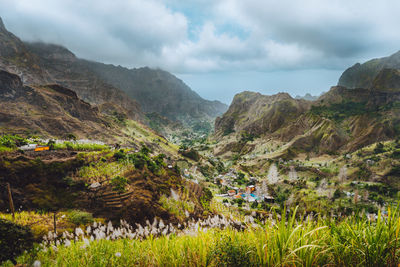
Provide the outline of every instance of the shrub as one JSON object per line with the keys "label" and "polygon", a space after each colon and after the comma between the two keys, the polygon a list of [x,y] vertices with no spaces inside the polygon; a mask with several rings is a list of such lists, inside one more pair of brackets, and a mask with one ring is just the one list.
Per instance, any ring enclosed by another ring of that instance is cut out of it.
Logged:
{"label": "shrub", "polygon": [[136,169],[142,169],[152,160],[147,155],[140,152],[139,153],[131,154],[128,156],[129,160],[133,163]]}
{"label": "shrub", "polygon": [[385,152],[384,147],[384,145],[380,142],[379,142],[374,149],[374,153],[377,154]]}
{"label": "shrub", "polygon": [[93,218],[92,214],[84,211],[77,210],[73,210],[69,212],[67,216],[68,220],[76,225],[85,225],[93,222]]}
{"label": "shrub", "polygon": [[400,176],[400,165],[397,165],[393,166],[389,174],[391,175]]}
{"label": "shrub", "polygon": [[203,188],[203,195],[200,197],[200,201],[204,209],[208,209],[210,208],[210,204],[213,197],[213,195],[209,188]]}
{"label": "shrub", "polygon": [[117,160],[122,160],[126,158],[126,155],[123,149],[120,150],[114,153],[114,158]]}
{"label": "shrub", "polygon": [[150,156],[148,155],[152,152],[150,148],[149,148],[145,145],[143,145],[140,151],[141,153],[147,156]]}
{"label": "shrub", "polygon": [[340,190],[341,189],[336,189],[333,195],[333,199],[335,199],[340,198],[342,194]]}
{"label": "shrub", "polygon": [[251,250],[249,246],[239,241],[241,240],[232,240],[232,237],[227,234],[222,234],[217,240],[213,247],[208,256],[213,264],[211,265],[220,266],[251,266],[252,263],[251,258]]}
{"label": "shrub", "polygon": [[7,220],[1,219],[0,220],[0,263],[5,261],[10,260],[16,265],[15,258],[21,254],[26,250],[30,250],[33,246],[34,239],[31,231],[29,227],[19,225]]}
{"label": "shrub", "polygon": [[245,143],[254,141],[255,136],[256,137],[255,135],[251,133],[243,132],[241,135],[241,137],[240,142]]}
{"label": "shrub", "polygon": [[394,159],[400,159],[400,149],[398,149],[394,150],[391,154],[390,157]]}
{"label": "shrub", "polygon": [[258,208],[258,203],[259,202],[255,201],[251,204],[251,208],[255,209]]}
{"label": "shrub", "polygon": [[70,133],[66,135],[66,139],[69,140],[76,141],[77,138],[75,134],[71,133]]}
{"label": "shrub", "polygon": [[25,145],[28,143],[26,139],[18,135],[2,135],[0,138],[0,146],[2,146],[10,148],[15,148],[20,146]]}
{"label": "shrub", "polygon": [[113,186],[113,190],[117,191],[118,192],[124,192],[125,190],[126,184],[127,186],[128,181],[125,177],[119,176],[117,176],[111,179],[111,185]]}

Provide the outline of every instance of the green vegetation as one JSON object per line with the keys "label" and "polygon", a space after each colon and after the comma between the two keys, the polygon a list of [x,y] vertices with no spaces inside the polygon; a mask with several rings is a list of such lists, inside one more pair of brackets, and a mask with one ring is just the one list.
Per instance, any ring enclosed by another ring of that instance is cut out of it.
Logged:
{"label": "green vegetation", "polygon": [[241,134],[241,138],[239,142],[244,143],[250,142],[254,141],[255,138],[257,138],[254,134],[246,132],[242,132]]}
{"label": "green vegetation", "polygon": [[112,178],[110,182],[110,183],[112,186],[114,191],[116,191],[120,193],[122,193],[126,191],[126,187],[128,183],[128,181],[125,177],[119,176],[115,176],[117,177]]}
{"label": "green vegetation", "polygon": [[353,116],[367,114],[373,114],[366,104],[365,102],[342,101],[341,103],[335,103],[328,105],[312,106],[309,112],[314,115],[319,115],[336,121],[340,121],[348,117]]}
{"label": "green vegetation", "polygon": [[67,219],[72,223],[79,226],[80,225],[86,225],[92,223],[94,220],[92,214],[88,212],[77,210],[72,210],[67,213]]}
{"label": "green vegetation", "polygon": [[71,247],[60,246],[55,250],[39,251],[34,258],[29,252],[18,258],[18,263],[32,264],[33,260],[38,260],[45,266],[61,265],[82,266],[326,266],[395,266],[399,261],[400,242],[399,238],[400,218],[398,211],[389,210],[388,215],[384,219],[380,213],[376,221],[369,221],[360,214],[339,220],[318,218],[305,220],[299,219],[295,211],[287,218],[280,219],[276,215],[276,222],[268,221],[263,225],[243,231],[238,231],[233,229],[200,231],[193,235],[171,235],[158,238],[150,237],[144,241],[124,239],[115,241],[109,240],[92,241],[89,246],[82,248],[82,242],[72,243]]}
{"label": "green vegetation", "polygon": [[186,219],[186,212],[193,213],[195,210],[195,205],[193,202],[185,200],[175,199],[172,197],[168,197],[164,195],[162,195],[159,201],[162,207],[166,210],[173,214],[178,218],[182,220]]}
{"label": "green vegetation", "polygon": [[1,136],[0,137],[0,152],[6,152],[15,150],[18,147],[28,144],[28,140],[18,135],[3,135]]}
{"label": "green vegetation", "polygon": [[53,145],[53,149],[58,150],[64,150],[83,151],[97,151],[106,150],[110,148],[107,145],[90,143],[84,144],[67,141],[68,142],[61,143],[57,143]]}

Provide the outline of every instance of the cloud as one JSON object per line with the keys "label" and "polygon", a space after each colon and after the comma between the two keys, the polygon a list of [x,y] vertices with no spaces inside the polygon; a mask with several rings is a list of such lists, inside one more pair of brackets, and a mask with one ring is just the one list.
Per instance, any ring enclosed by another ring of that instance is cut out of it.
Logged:
{"label": "cloud", "polygon": [[319,66],[328,64],[322,59],[334,60],[339,59],[353,59],[357,56],[379,49],[395,49],[400,40],[396,25],[400,25],[400,17],[395,14],[400,7],[400,1],[366,1],[356,0],[352,1],[338,0],[327,1],[311,0],[284,0],[278,1],[268,0],[264,1],[252,0],[241,1],[237,0],[222,0],[215,7],[215,13],[239,24],[251,30],[253,38],[260,41],[268,39],[288,44],[297,44],[298,48],[311,50],[316,52],[321,56],[311,65]]}
{"label": "cloud", "polygon": [[145,66],[160,67],[176,73],[298,70],[323,68],[328,69],[342,69],[358,60],[388,54],[397,50],[400,39],[398,32],[400,3],[396,0],[381,0],[361,1],[331,0],[327,1],[315,0],[222,0],[218,1],[206,0],[179,1],[175,0],[116,0],[112,1],[104,0],[66,0],[62,1],[40,0],[22,0],[16,1],[0,0],[0,9],[6,26],[24,40],[33,41],[41,40],[47,42],[62,44],[83,58],[134,67]]}
{"label": "cloud", "polygon": [[27,0],[14,1],[0,0],[0,10],[8,10],[2,15],[9,29],[25,40],[32,41],[40,40],[47,42],[63,44],[79,56],[91,59],[127,65],[147,65],[152,58],[158,56],[164,46],[172,46],[177,45],[187,38],[187,20],[184,15],[173,11],[156,1],[150,0],[143,1],[135,0],[126,1],[122,0],[100,1],[83,0],[79,1],[68,0],[62,1],[37,0],[33,1]]}

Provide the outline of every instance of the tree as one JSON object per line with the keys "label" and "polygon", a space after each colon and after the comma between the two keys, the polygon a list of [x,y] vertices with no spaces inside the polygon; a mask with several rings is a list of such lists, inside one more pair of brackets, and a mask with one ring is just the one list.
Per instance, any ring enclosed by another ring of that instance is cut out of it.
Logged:
{"label": "tree", "polygon": [[68,133],[70,134],[67,134],[66,139],[69,140],[76,141],[77,137],[72,133]]}
{"label": "tree", "polygon": [[141,153],[147,156],[151,153],[151,149],[149,148],[145,145],[143,145],[140,151]]}

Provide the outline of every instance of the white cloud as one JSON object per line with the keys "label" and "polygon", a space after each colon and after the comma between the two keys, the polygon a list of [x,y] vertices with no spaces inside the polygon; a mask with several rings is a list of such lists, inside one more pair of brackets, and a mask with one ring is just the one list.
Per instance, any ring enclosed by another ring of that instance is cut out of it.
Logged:
{"label": "white cloud", "polygon": [[137,0],[123,1],[125,0],[101,1],[82,0],[78,1],[68,0],[64,1],[28,0],[12,1],[0,0],[0,10],[8,10],[2,15],[8,28],[24,40],[33,41],[41,40],[46,42],[59,43],[64,45],[73,51],[79,56],[95,60],[99,60],[127,65],[145,65],[153,63],[146,61],[159,53],[163,47],[177,45],[187,38],[187,20],[185,16],[169,9],[155,0],[141,1]]}
{"label": "white cloud", "polygon": [[64,45],[80,57],[133,67],[148,65],[154,67],[158,66],[177,73],[188,73],[222,71],[261,70],[261,71],[316,68],[343,68],[358,59],[384,55],[397,50],[400,39],[398,33],[400,2],[396,0],[347,1],[343,0],[279,0],[222,0],[218,1],[206,0],[179,1],[175,0],[97,0],[66,0],[62,1],[40,0],[22,0],[16,1],[0,0],[0,7],[6,26],[23,39],[33,41],[40,40]]}

